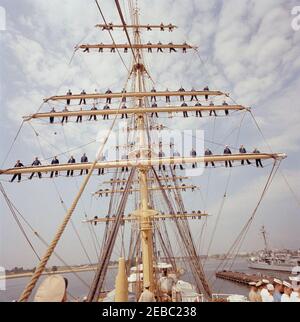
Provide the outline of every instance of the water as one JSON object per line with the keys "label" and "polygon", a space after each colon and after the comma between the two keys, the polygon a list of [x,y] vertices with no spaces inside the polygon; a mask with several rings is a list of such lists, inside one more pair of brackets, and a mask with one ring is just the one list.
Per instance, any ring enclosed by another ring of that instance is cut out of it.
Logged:
{"label": "water", "polygon": [[[221,262],[220,260],[209,259],[205,265],[205,271],[209,279],[211,277],[209,284],[212,286],[213,293],[224,294],[238,294],[247,296],[249,291],[247,287],[243,285],[220,279],[216,279],[214,274],[216,269]],[[0,291],[0,302],[9,302],[18,299],[29,279],[27,278],[22,278],[18,279],[8,280],[6,283],[6,291]],[[73,273],[64,274],[68,279],[69,300],[73,300],[72,296],[78,298],[82,298],[87,295],[89,289]],[[259,274],[260,273],[271,276],[275,276],[282,279],[287,279],[289,275],[286,273],[282,273],[262,271],[255,270],[248,268],[247,259],[237,259],[231,269],[232,271],[236,271],[255,274]],[[106,290],[110,290],[114,288],[114,283],[117,271],[114,269],[109,269],[106,284],[104,288]],[[83,272],[77,274],[90,286],[95,272]],[[182,277],[182,279],[187,281],[192,282],[191,274],[187,271]],[[39,284],[45,277],[43,276],[40,280]]]}

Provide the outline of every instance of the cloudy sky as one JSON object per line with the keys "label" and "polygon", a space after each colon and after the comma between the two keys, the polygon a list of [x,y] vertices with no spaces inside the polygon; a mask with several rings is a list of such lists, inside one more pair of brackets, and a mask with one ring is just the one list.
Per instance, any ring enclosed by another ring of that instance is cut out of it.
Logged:
{"label": "cloudy sky", "polygon": [[[243,143],[249,151],[257,147],[264,152],[274,151],[287,153],[289,157],[283,163],[259,210],[242,249],[246,251],[262,248],[262,240],[259,235],[261,225],[266,225],[272,248],[300,248],[300,218],[299,214],[300,182],[299,160],[300,156],[299,124],[300,120],[299,98],[300,78],[300,31],[293,30],[291,9],[298,4],[296,0],[213,0],[209,1],[183,0],[153,0],[150,7],[149,1],[139,1],[140,19],[146,23],[172,22],[180,28],[172,33],[155,31],[142,34],[143,41],[182,42],[186,41],[198,47],[198,54],[193,51],[185,55],[177,54],[154,54],[145,56],[147,66],[158,90],[170,89],[177,90],[181,85],[188,89],[192,87],[200,89],[207,85],[214,89],[230,93],[232,98],[240,104],[251,106],[254,115],[264,134],[264,139],[249,114],[234,113],[230,118],[181,119],[162,120],[171,128],[204,130],[206,143],[215,153],[222,153],[224,144],[229,144],[234,149]],[[36,112],[45,97],[65,93],[70,87],[75,94],[84,89],[88,92],[103,91],[110,87],[114,92],[122,89],[127,77],[127,71],[117,54],[82,54],[79,50],[71,60],[76,43],[111,43],[109,35],[93,27],[97,23],[103,23],[93,0],[21,0],[1,0],[0,5],[7,11],[6,31],[0,31],[1,47],[1,111],[0,162],[5,162],[1,167],[11,167],[18,158],[28,165],[38,155],[43,161],[63,152],[92,142],[100,128],[106,131],[110,123],[99,123],[48,127],[45,122],[37,121],[25,124],[8,157],[6,157],[24,115]],[[219,211],[226,186],[229,180],[226,200],[218,222],[210,253],[226,252],[255,207],[271,169],[271,163],[266,161],[266,168],[258,170],[254,167],[237,167],[231,172],[223,168],[205,171],[203,175],[192,180],[202,188],[196,197],[190,194],[183,194],[190,210],[206,210],[211,215],[207,222],[207,230],[202,250],[206,251]],[[64,213],[64,209],[59,202],[59,194],[69,206],[82,179],[67,179],[62,177],[53,182],[47,180],[9,184],[3,177],[3,185],[16,206],[45,239],[50,240]],[[13,266],[36,266],[36,260],[17,227],[1,196],[1,248],[0,265],[9,268]],[[74,214],[74,223],[80,233],[92,259],[96,258],[89,230],[81,221],[86,213],[89,218],[107,212],[107,202],[91,198],[91,193],[100,186],[99,178],[92,178],[82,201]],[[70,264],[87,262],[72,228],[68,229],[57,250]],[[113,1],[105,0],[100,2],[107,21],[119,22],[119,18]],[[91,144],[75,151],[74,155],[79,158],[84,151],[92,158],[97,148],[97,144]],[[113,33],[116,42],[126,42],[123,31]],[[120,1],[125,14],[125,20],[129,18],[127,1]],[[131,61],[130,55],[121,54],[128,67]],[[44,248],[35,240],[34,244],[41,253]],[[194,234],[198,237],[201,227],[194,226]],[[65,162],[69,155],[62,155],[61,162]],[[101,236],[102,228],[97,228],[95,232]],[[50,106],[44,105],[41,110],[47,111]],[[288,181],[290,188],[286,185],[283,174]]]}

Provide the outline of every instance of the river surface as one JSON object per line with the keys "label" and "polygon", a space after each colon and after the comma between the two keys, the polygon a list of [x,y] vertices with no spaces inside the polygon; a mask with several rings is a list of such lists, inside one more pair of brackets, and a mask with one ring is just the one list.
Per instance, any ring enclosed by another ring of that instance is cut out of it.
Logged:
{"label": "river surface", "polygon": [[[246,286],[220,279],[215,279],[215,272],[221,262],[220,260],[208,259],[204,266],[207,277],[214,293],[223,294],[233,294],[248,295],[249,290]],[[68,278],[69,283],[68,290],[70,294],[69,296],[69,300],[73,300],[75,298],[82,298],[87,295],[89,289],[85,283],[90,285],[93,279],[94,272],[83,272],[77,273],[84,282],[72,273],[64,274],[64,276]],[[0,291],[0,302],[10,302],[18,299],[29,279],[27,278],[19,278],[6,281],[6,291]],[[270,276],[277,277],[283,279],[287,279],[289,275],[286,273],[262,271],[255,270],[248,268],[247,259],[240,258],[236,260],[231,269],[232,271],[236,271],[257,274],[261,273]],[[109,269],[104,290],[110,290],[114,288],[114,283],[117,271],[116,269]],[[180,279],[192,282],[191,274],[186,270],[186,273]],[[39,283],[45,279],[45,276],[42,276]],[[183,264],[179,263],[178,266],[185,268]]]}

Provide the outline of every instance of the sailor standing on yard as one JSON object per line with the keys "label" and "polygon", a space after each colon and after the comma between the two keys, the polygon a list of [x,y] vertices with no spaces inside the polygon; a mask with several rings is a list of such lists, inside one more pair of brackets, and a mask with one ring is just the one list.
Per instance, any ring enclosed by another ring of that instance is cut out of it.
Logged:
{"label": "sailor standing on yard", "polygon": [[[18,176],[18,182],[21,182],[21,174],[19,173],[20,174],[15,174],[11,180],[10,182],[14,182],[14,181]],[[17,161],[14,167],[17,168],[24,167],[24,165],[20,162],[22,161],[18,160]]]}
{"label": "sailor standing on yard", "polygon": [[[56,156],[55,156],[51,163],[53,165],[58,165],[59,163],[59,161]],[[50,177],[51,178],[53,178],[54,172],[54,171],[52,171]],[[57,172],[59,171],[55,171],[55,175],[57,177],[59,173]]]}
{"label": "sailor standing on yard", "polygon": [[156,302],[154,295],[149,289],[150,287],[150,283],[145,283],[145,289],[141,294],[140,299],[139,297],[139,302]]}
{"label": "sailor standing on yard", "polygon": [[[81,159],[81,163],[88,163],[88,159],[85,153],[84,153]],[[81,170],[80,175],[82,175],[84,170]],[[88,174],[88,169],[87,170],[86,168],[85,173]]]}
{"label": "sailor standing on yard", "polygon": [[[32,166],[41,166],[41,162],[39,161],[38,157],[36,157],[32,164]],[[29,178],[31,180],[33,177],[35,173],[34,171]],[[38,171],[38,175],[40,179],[42,178],[42,174],[39,172]]]}
{"label": "sailor standing on yard", "polygon": [[[231,155],[232,153],[228,145],[226,145],[224,151],[224,155]],[[232,162],[229,160],[228,162],[226,159],[225,164],[226,169],[228,167],[228,163],[231,168],[232,166]]]}

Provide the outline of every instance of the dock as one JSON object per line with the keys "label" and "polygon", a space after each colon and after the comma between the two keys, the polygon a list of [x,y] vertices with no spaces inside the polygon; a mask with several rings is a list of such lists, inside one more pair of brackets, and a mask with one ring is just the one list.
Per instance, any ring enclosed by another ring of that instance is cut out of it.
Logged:
{"label": "dock", "polygon": [[225,270],[216,273],[216,277],[222,279],[228,280],[237,283],[247,285],[251,282],[257,282],[263,279],[266,279],[270,281],[270,283],[273,283],[274,277],[268,276],[269,275],[257,274],[249,274],[241,272],[225,271]]}

